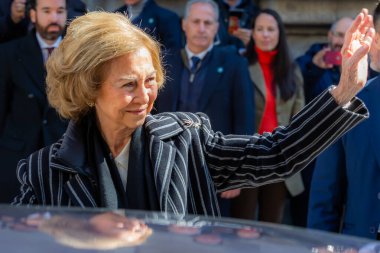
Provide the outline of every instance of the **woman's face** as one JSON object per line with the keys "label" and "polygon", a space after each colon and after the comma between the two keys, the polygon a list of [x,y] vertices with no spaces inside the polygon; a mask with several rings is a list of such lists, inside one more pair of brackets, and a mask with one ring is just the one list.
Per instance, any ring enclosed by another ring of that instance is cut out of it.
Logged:
{"label": "woman's face", "polygon": [[106,72],[104,80],[101,84],[100,90],[95,102],[95,108],[102,132],[117,131],[121,131],[130,135],[135,129],[143,124],[147,115],[151,111],[154,102],[157,96],[157,92],[158,88],[156,80],[156,71],[154,68],[151,55],[147,49],[143,47],[133,52],[115,59],[110,62],[109,66],[105,66]]}
{"label": "woman's face", "polygon": [[262,13],[256,18],[255,25],[252,32],[252,37],[255,43],[255,44],[260,50],[265,51],[270,51],[275,50],[277,46],[279,41],[279,30],[277,22],[274,17],[268,14],[264,13]]}

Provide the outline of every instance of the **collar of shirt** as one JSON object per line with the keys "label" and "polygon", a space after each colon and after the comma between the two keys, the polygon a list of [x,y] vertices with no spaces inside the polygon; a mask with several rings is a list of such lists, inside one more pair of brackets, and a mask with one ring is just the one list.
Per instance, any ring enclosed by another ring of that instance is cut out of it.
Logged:
{"label": "collar of shirt", "polygon": [[197,56],[200,60],[204,60],[203,59],[209,51],[211,51],[213,47],[213,44],[211,44],[207,49],[197,54],[192,53],[186,44],[185,49],[188,58],[188,62],[189,66],[192,66],[192,62],[191,59],[193,56]]}
{"label": "collar of shirt", "polygon": [[119,154],[114,160],[119,172],[124,188],[126,187],[128,171],[128,165],[129,157],[130,145],[131,141],[129,141],[124,147],[122,151]]}
{"label": "collar of shirt", "polygon": [[131,141],[129,141],[124,147],[117,157],[114,159],[116,163],[121,165],[126,168],[128,167],[128,158],[129,154],[130,146]]}
{"label": "collar of shirt", "polygon": [[62,36],[59,36],[55,42],[51,45],[47,44],[42,38],[38,32],[36,32],[36,37],[42,52],[43,58],[45,63],[48,57],[48,53],[46,49],[46,48],[50,48],[52,47],[57,48],[59,45],[62,39]]}
{"label": "collar of shirt", "polygon": [[43,49],[52,47],[56,48],[58,47],[62,39],[62,36],[59,36],[55,42],[51,45],[47,44],[42,38],[37,31],[36,34],[37,40],[42,50]]}

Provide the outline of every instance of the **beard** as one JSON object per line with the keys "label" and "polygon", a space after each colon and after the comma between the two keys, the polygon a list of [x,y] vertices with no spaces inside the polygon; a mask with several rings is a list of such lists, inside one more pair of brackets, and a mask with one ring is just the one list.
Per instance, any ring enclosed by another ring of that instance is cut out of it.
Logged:
{"label": "beard", "polygon": [[[60,36],[63,34],[64,29],[65,28],[57,23],[52,23],[46,26],[47,27],[40,26],[37,22],[35,25],[37,31],[43,39],[48,40],[54,41],[55,40]],[[51,27],[58,27],[58,29],[54,31],[49,31],[50,26]]]}

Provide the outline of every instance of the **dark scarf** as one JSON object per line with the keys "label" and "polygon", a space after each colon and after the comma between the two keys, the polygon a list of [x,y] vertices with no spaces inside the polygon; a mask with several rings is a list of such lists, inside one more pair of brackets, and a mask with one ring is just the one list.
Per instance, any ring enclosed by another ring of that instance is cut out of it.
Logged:
{"label": "dark scarf", "polygon": [[151,210],[160,211],[158,198],[148,154],[145,145],[145,132],[143,127],[137,128],[133,134],[131,141],[128,168],[127,187],[124,189],[118,170],[113,157],[106,143],[102,137],[96,123],[95,112],[88,121],[87,141],[88,159],[92,167],[96,168],[99,186],[99,190],[100,206],[113,209],[123,208],[127,209]]}

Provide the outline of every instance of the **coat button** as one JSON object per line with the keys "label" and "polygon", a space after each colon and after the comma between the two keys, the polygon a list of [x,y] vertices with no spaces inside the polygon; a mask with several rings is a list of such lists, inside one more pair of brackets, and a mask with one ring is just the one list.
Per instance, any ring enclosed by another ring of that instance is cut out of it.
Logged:
{"label": "coat button", "polygon": [[42,122],[45,126],[48,122],[47,120],[43,120]]}
{"label": "coat button", "polygon": [[31,99],[34,98],[34,94],[31,93],[26,96]]}

